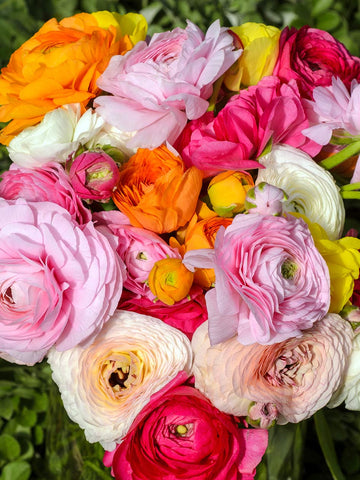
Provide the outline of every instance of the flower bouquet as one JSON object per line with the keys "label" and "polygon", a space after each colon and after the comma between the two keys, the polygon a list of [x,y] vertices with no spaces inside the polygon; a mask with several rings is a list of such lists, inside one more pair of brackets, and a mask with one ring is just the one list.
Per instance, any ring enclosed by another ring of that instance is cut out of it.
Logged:
{"label": "flower bouquet", "polygon": [[[69,417],[83,429],[88,442],[99,443],[105,449],[104,462],[117,480],[173,479],[229,480],[253,478],[267,448],[269,429],[274,425],[299,424],[326,406],[360,410],[360,374],[359,295],[360,240],[345,214],[344,199],[360,199],[360,128],[359,105],[360,60],[327,32],[309,27],[280,29],[250,22],[227,30],[216,21],[204,33],[193,23],[148,37],[145,17],[134,13],[123,15],[102,11],[49,21],[14,53],[0,76],[0,121],[7,123],[0,133],[0,142],[7,146],[12,164],[0,183],[1,358],[27,367],[47,360]],[[342,475],[331,468],[335,479]]]}

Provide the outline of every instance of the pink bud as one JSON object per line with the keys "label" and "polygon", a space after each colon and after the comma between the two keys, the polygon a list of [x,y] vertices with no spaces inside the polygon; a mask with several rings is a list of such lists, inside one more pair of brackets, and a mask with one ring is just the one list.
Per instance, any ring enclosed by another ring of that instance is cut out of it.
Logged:
{"label": "pink bud", "polygon": [[111,196],[113,190],[119,179],[119,171],[116,162],[108,155],[102,151],[95,151],[91,152],[87,151],[77,156],[71,166],[69,174],[74,189],[79,196],[84,199],[89,199],[101,201],[108,200]]}

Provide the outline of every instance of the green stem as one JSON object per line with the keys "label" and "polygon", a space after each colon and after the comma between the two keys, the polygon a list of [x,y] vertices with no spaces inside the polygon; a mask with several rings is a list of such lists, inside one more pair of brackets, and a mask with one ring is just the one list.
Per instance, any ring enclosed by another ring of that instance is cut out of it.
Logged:
{"label": "green stem", "polygon": [[356,199],[360,200],[360,191],[342,191],[341,194],[342,198],[345,199]]}
{"label": "green stem", "polygon": [[348,191],[359,190],[360,188],[360,182],[354,182],[356,183],[352,183],[344,185],[341,188],[342,191]]}
{"label": "green stem", "polygon": [[360,153],[360,141],[356,141],[347,146],[337,153],[331,156],[320,162],[321,166],[326,169],[329,170],[339,165],[346,160],[356,154]]}

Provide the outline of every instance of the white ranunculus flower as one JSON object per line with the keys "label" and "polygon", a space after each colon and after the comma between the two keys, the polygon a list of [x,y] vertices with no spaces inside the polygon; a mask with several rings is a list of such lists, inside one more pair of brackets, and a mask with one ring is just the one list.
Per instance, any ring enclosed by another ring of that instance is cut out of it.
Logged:
{"label": "white ranunculus flower", "polygon": [[259,170],[256,183],[265,182],[284,190],[288,196],[288,201],[284,203],[284,210],[290,212],[294,211],[304,214],[309,220],[322,226],[331,240],[338,239],[341,235],[344,226],[345,214],[344,204],[338,188],[331,174],[320,166],[307,154],[293,147],[286,145],[276,145],[270,153],[261,157],[260,162],[267,168]]}
{"label": "white ranunculus flower", "polygon": [[328,406],[331,408],[339,406],[345,400],[345,407],[350,410],[360,411],[360,334],[357,334],[353,340],[353,349],[350,358],[349,366],[342,386],[333,396]]}
{"label": "white ranunculus flower", "polygon": [[106,450],[113,450],[127,432],[136,416],[149,401],[151,395],[158,391],[184,369],[190,375],[192,364],[192,354],[190,342],[183,333],[158,319],[133,312],[117,310],[114,315],[105,325],[92,344],[84,348],[79,346],[63,352],[52,349],[47,357],[53,372],[53,379],[59,386],[64,406],[70,418],[84,429],[88,442],[99,442]]}
{"label": "white ranunculus flower", "polygon": [[73,141],[73,136],[76,125],[80,115],[76,108],[59,108],[47,113],[38,125],[26,128],[11,141],[8,147],[9,156],[14,163],[20,166],[30,168],[38,167],[51,161],[64,162],[77,148],[79,142]]}

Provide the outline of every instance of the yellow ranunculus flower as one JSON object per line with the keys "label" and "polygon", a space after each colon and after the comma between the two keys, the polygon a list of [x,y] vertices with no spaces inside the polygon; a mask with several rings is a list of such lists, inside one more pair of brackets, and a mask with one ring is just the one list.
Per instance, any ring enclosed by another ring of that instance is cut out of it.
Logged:
{"label": "yellow ranunculus flower", "polygon": [[230,28],[240,39],[244,49],[242,54],[235,64],[230,68],[225,77],[224,82],[227,88],[233,91],[237,91],[242,87],[246,87],[257,84],[263,77],[272,74],[279,50],[279,39],[281,31],[275,27],[253,22],[247,22],[240,26]]}
{"label": "yellow ranunculus flower", "polygon": [[314,240],[316,247],[328,265],[330,276],[330,289],[331,301],[329,311],[331,313],[339,313],[349,300],[353,292],[354,286],[354,281],[359,277],[360,259],[360,239],[352,237],[344,237],[333,241],[329,239],[324,229],[316,223],[312,223],[304,216],[296,213],[295,216],[301,216],[307,223]]}
{"label": "yellow ranunculus flower", "polygon": [[147,27],[148,27],[146,19],[141,14],[133,13],[122,15],[116,12],[103,11],[93,12],[92,14],[101,28],[107,29],[110,25],[116,27],[118,33],[117,37],[128,35],[133,45],[134,45],[140,41],[145,40],[147,32]]}
{"label": "yellow ranunculus flower", "polygon": [[247,192],[250,189],[254,187],[254,182],[251,175],[247,172],[243,171],[230,171],[222,172],[214,177],[209,184],[208,189],[208,195],[214,211],[221,217],[231,217],[243,211]]}

